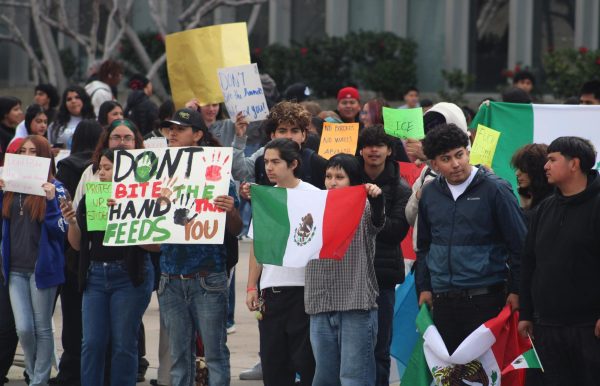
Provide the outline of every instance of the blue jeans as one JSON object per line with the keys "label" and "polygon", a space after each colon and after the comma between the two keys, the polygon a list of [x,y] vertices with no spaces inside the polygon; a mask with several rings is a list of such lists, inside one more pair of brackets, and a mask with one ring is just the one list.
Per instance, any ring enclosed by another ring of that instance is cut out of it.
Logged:
{"label": "blue jeans", "polygon": [[316,363],[316,369],[312,386],[359,386],[374,385],[376,369],[374,351],[377,335],[377,309],[368,311],[354,310],[350,311],[321,313],[310,316],[310,339]]}
{"label": "blue jeans", "polygon": [[196,332],[200,333],[204,347],[206,363],[209,371],[209,386],[228,386],[230,382],[230,354],[226,344],[227,338],[226,329],[228,294],[226,272],[218,272],[189,279],[175,278],[163,274],[159,284],[158,295],[160,310],[169,338],[169,349],[172,361],[171,374],[171,386],[195,386],[195,340]]}
{"label": "blue jeans", "polygon": [[25,369],[30,378],[30,386],[47,385],[54,355],[54,344],[52,328],[52,315],[57,286],[39,290],[36,286],[34,273],[9,272],[9,295],[14,317],[17,334],[24,353]]}
{"label": "blue jeans", "polygon": [[377,343],[375,347],[376,371],[376,386],[389,386],[391,358],[390,360],[390,348],[392,337],[392,333],[395,298],[395,289],[380,289],[378,297],[376,301],[378,305],[378,324]]}
{"label": "blue jeans", "polygon": [[103,386],[106,351],[110,341],[111,344],[111,357],[110,386],[135,386],[138,363],[138,332],[143,315],[149,303],[153,286],[153,269],[148,258],[144,266],[144,282],[135,288],[123,262],[91,262],[88,272],[87,283],[83,296],[82,311],[82,326],[83,336],[81,356],[81,384],[87,386]]}

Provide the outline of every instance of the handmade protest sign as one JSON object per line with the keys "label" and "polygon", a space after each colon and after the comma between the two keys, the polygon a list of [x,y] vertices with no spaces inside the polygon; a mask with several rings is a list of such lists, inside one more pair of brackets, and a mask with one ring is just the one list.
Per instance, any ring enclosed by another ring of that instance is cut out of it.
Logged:
{"label": "handmade protest sign", "polygon": [[9,191],[27,194],[42,196],[46,195],[42,187],[44,183],[48,182],[48,176],[51,159],[49,158],[7,153],[5,156],[4,167],[2,177],[5,184],[4,190]]}
{"label": "handmade protest sign", "polygon": [[217,74],[217,69],[226,67],[250,64],[249,46],[246,23],[230,23],[189,30],[167,35],[165,40],[169,81],[174,103],[177,108],[182,108],[186,102],[196,97],[201,105],[224,102]]}
{"label": "handmade protest sign", "polygon": [[383,107],[384,131],[389,135],[403,139],[421,139],[425,137],[424,130],[423,115],[422,108],[402,109],[396,109]]}
{"label": "handmade protest sign", "polygon": [[324,122],[319,149],[319,155],[326,159],[328,159],[337,154],[344,153],[354,155],[356,152],[358,138],[359,124],[357,123],[338,123]]}
{"label": "handmade protest sign", "polygon": [[189,244],[219,244],[223,242],[225,226],[225,213],[214,205],[214,197],[228,194],[232,160],[232,148],[192,147],[178,148],[121,150],[116,153],[113,169],[112,196],[117,204],[108,208],[108,222],[105,233],[104,245],[138,245],[160,243]]}
{"label": "handmade protest sign", "polygon": [[107,201],[111,198],[112,188],[112,182],[86,182],[86,219],[88,231],[104,231],[106,228],[108,212]]}
{"label": "handmade protest sign", "polygon": [[145,149],[154,148],[166,148],[168,145],[167,139],[164,137],[151,137],[149,138],[144,140],[144,147]]}
{"label": "handmade protest sign", "polygon": [[477,128],[476,136],[470,152],[470,164],[475,165],[482,164],[491,167],[495,152],[500,136],[500,132],[482,125],[480,124]]}
{"label": "handmade protest sign", "polygon": [[219,82],[223,95],[226,108],[231,119],[235,121],[236,114],[241,111],[249,122],[266,119],[268,114],[268,110],[257,65],[255,64],[231,67],[218,69]]}

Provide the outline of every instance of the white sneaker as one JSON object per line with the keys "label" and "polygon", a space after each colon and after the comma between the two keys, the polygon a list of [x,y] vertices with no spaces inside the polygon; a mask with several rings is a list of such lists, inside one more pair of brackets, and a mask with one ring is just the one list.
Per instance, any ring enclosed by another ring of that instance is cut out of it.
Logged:
{"label": "white sneaker", "polygon": [[259,360],[252,368],[245,370],[240,373],[239,378],[241,380],[261,380],[263,379],[262,368],[261,362]]}
{"label": "white sneaker", "polygon": [[235,325],[233,325],[229,327],[228,326],[227,331],[226,329],[228,335],[235,333],[236,331]]}

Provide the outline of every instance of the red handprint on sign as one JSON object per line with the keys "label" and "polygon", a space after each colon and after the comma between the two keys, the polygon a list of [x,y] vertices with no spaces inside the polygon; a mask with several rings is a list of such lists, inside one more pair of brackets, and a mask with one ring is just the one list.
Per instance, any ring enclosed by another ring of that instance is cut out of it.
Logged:
{"label": "red handprint on sign", "polygon": [[[221,162],[221,152],[217,152],[217,153],[213,153],[211,163],[213,165],[207,166],[205,176],[207,181],[218,181],[222,179],[221,171],[224,164],[229,160],[229,156],[226,156]],[[204,156],[202,160],[206,163],[208,162]],[[215,155],[216,154],[216,158]]]}

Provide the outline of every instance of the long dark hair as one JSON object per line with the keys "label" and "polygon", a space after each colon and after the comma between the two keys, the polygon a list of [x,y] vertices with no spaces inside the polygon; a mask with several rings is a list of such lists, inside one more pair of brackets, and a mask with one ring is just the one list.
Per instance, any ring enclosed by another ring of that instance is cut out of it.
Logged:
{"label": "long dark hair", "polygon": [[96,118],[91,100],[85,89],[77,85],[72,85],[67,87],[63,93],[60,105],[57,116],[55,121],[56,127],[60,128],[66,126],[70,119],[71,115],[66,106],[66,102],[67,96],[69,92],[76,92],[80,98],[83,104],[81,112],[81,119],[94,119]]}
{"label": "long dark hair", "polygon": [[518,193],[524,196],[529,196],[532,198],[531,207],[534,207],[545,198],[552,193],[553,187],[548,183],[545,172],[544,166],[547,161],[548,147],[546,144],[535,144],[528,144],[518,149],[513,155],[511,161],[511,166],[527,174],[530,180],[530,186],[527,188],[519,188]]}
{"label": "long dark hair", "polygon": [[106,101],[101,104],[98,112],[98,116],[97,118],[99,123],[103,126],[107,126],[108,124],[108,114],[116,107],[120,107],[123,112],[123,108],[122,106],[119,102],[115,101]]}
{"label": "long dark hair", "polygon": [[93,166],[93,170],[95,173],[98,169],[99,162],[103,151],[109,147],[109,139],[110,135],[115,128],[122,125],[127,127],[133,132],[134,136],[135,145],[135,149],[144,149],[144,141],[142,136],[137,127],[134,123],[127,119],[117,119],[111,123],[107,129],[103,132],[97,144],[96,148],[92,157]]}
{"label": "long dark hair", "polygon": [[94,151],[103,132],[103,129],[99,122],[93,119],[84,119],[78,124],[72,137],[71,154],[81,153],[87,151]]}
{"label": "long dark hair", "polygon": [[30,129],[31,131],[31,123],[39,114],[43,114],[46,115],[46,111],[43,108],[43,107],[37,104],[31,104],[27,109],[25,113],[25,117],[24,122],[27,133],[31,134]]}
{"label": "long dark hair", "polygon": [[295,177],[300,177],[300,172],[302,160],[301,151],[300,145],[292,140],[285,138],[277,138],[279,139],[274,139],[267,143],[264,148],[265,152],[269,149],[279,150],[278,151],[281,159],[285,161],[288,167],[289,167],[295,159],[297,161],[297,165],[293,171]]}

